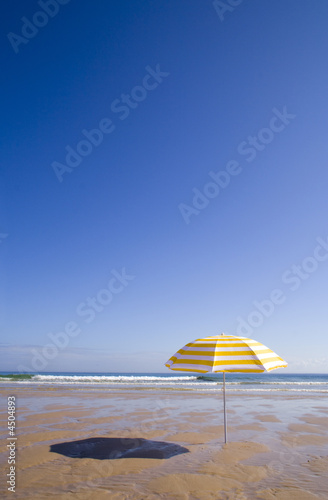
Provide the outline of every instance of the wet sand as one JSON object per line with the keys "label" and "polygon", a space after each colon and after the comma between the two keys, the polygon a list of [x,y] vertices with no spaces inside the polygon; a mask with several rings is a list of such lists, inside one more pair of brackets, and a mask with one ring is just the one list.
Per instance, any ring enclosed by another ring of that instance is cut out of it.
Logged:
{"label": "wet sand", "polygon": [[[222,395],[196,391],[120,389],[97,387],[34,386],[26,384],[12,387],[1,386],[1,435],[2,439],[1,468],[1,496],[7,498],[59,499],[170,500],[296,500],[326,499],[328,488],[328,402],[320,395],[284,395],[228,394],[228,443],[224,445]],[[17,432],[16,459],[16,494],[7,491],[6,475],[9,471],[7,445],[6,404],[8,394],[16,397]]]}

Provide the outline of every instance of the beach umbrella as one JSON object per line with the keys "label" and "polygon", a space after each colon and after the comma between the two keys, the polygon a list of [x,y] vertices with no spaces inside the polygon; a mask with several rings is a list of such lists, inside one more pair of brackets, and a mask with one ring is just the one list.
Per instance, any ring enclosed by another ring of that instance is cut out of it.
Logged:
{"label": "beach umbrella", "polygon": [[203,373],[212,373],[223,372],[224,427],[225,443],[227,442],[227,429],[226,406],[225,383],[225,372],[258,373],[267,372],[279,368],[287,367],[287,363],[273,351],[264,345],[257,341],[249,338],[230,335],[226,335],[222,333],[221,335],[207,337],[198,339],[192,342],[187,344],[174,354],[164,365],[172,370]]}

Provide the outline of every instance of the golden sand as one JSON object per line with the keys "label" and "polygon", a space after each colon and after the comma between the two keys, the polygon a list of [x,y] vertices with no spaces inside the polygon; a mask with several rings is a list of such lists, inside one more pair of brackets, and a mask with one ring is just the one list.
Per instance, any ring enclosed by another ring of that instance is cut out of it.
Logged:
{"label": "golden sand", "polygon": [[[222,401],[219,396],[181,391],[151,391],[73,388],[34,387],[27,385],[11,389],[1,386],[2,401],[6,401],[9,394],[16,396],[17,412],[17,479],[14,497],[18,499],[109,500],[296,500],[327,499],[328,483],[328,424],[327,407],[318,398],[277,396],[273,397],[229,396],[228,443],[224,444]],[[10,498],[5,482],[8,469],[6,445],[7,441],[6,414],[1,420],[3,444],[1,458],[1,497]]]}

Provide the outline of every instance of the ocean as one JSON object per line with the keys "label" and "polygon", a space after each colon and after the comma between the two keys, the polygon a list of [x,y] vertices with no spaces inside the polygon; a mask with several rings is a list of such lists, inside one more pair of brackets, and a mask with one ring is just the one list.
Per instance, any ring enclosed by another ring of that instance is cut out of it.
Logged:
{"label": "ocean", "polygon": [[[167,389],[201,391],[217,391],[222,384],[222,373],[201,375],[197,374],[169,373],[72,373],[65,372],[59,373],[45,373],[23,374],[0,372],[0,385],[5,386],[25,385],[52,386],[90,386],[122,388]],[[275,392],[298,393],[311,393],[315,394],[328,393],[328,374],[288,374],[271,372],[259,374],[226,373],[226,392],[266,393]]]}

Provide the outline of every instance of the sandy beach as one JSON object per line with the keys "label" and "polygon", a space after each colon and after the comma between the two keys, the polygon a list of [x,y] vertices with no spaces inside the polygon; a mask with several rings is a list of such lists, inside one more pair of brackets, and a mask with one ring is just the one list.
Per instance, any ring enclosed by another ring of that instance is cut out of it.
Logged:
{"label": "sandy beach", "polygon": [[[326,499],[328,488],[328,402],[321,396],[271,394],[267,396],[228,394],[228,443],[224,445],[222,393],[212,394],[185,390],[109,389],[101,387],[20,386],[1,387],[1,434],[2,438],[1,467],[1,496],[18,498],[49,499],[54,498],[87,500],[91,499],[136,500],[172,499],[177,500],[296,500]],[[9,471],[7,443],[8,439],[6,412],[7,398],[10,394],[16,396],[16,487],[15,494],[7,490],[6,475]]]}

